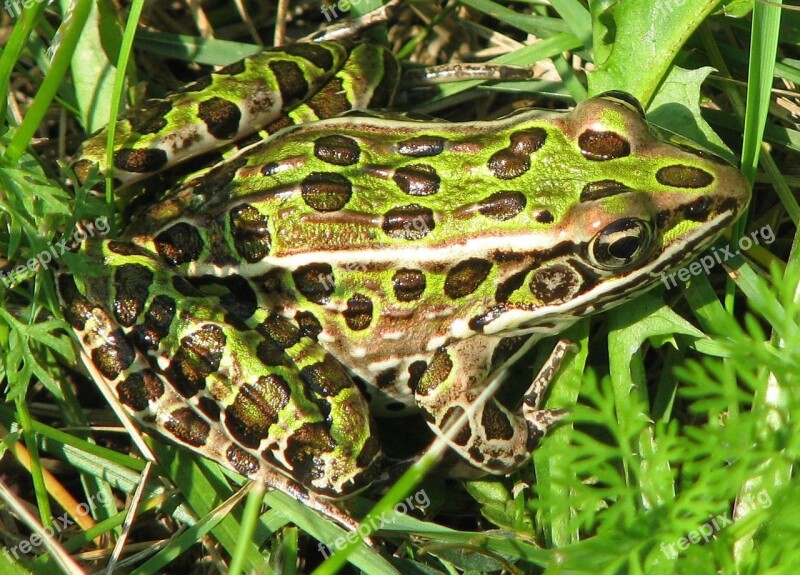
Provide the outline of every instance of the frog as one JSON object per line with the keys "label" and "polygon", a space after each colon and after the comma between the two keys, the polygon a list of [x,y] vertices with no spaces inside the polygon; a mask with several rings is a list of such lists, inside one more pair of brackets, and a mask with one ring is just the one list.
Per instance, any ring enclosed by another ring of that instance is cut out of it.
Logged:
{"label": "frog", "polygon": [[[491,393],[512,363],[543,338],[559,334],[574,322],[630,300],[659,283],[661,276],[684,265],[718,238],[747,209],[749,185],[737,168],[695,144],[649,125],[639,101],[620,90],[599,94],[564,112],[524,108],[494,119],[450,123],[369,111],[391,106],[397,91],[399,65],[390,51],[377,43],[318,41],[267,50],[216,72],[120,121],[112,167],[104,164],[105,132],[88,139],[73,168],[81,178],[97,169],[110,171],[122,190],[170,167],[221,147],[229,151],[140,207],[118,238],[88,238],[76,251],[103,267],[98,275],[61,274],[57,280],[65,317],[77,336],[93,377],[104,380],[125,410],[139,424],[246,477],[276,487],[321,510],[370,486],[380,474],[382,453],[374,418],[418,412],[433,432],[446,441],[462,473],[506,475],[520,468],[562,412],[542,407],[542,397],[565,350],[561,349],[515,408],[504,405]],[[123,191],[117,196],[123,206],[136,205]]]}

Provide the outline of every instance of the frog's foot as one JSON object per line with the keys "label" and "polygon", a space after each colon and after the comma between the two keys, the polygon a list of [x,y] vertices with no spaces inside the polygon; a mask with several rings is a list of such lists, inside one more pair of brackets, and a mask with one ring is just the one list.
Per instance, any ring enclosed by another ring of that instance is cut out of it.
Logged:
{"label": "frog's foot", "polygon": [[[416,400],[431,428],[446,440],[452,449],[471,465],[481,471],[496,474],[507,474],[519,468],[527,459],[542,437],[564,414],[561,410],[540,409],[541,400],[571,344],[561,340],[526,392],[522,406],[512,411],[492,397],[494,390],[487,388],[495,378],[488,377],[493,370],[502,340],[485,336],[476,336],[441,348],[436,351],[426,370],[414,385]],[[474,469],[467,473],[463,466],[453,466],[452,476],[475,476]],[[513,362],[518,358],[518,352],[513,354]]]}
{"label": "frog's foot", "polygon": [[534,445],[566,414],[566,410],[558,409],[541,409],[541,403],[567,352],[577,350],[577,346],[572,342],[562,339],[557,342],[555,347],[524,395],[522,406],[522,415],[528,423],[529,435],[529,443],[534,441]]}

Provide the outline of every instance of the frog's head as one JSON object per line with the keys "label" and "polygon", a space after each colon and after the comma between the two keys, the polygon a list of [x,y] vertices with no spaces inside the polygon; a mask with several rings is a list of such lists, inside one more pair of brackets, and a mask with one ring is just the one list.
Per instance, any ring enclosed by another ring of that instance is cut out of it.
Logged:
{"label": "frog's head", "polygon": [[[517,267],[507,267],[497,280],[496,305],[470,320],[471,329],[487,333],[537,331],[552,331],[578,317],[594,313],[624,301],[662,281],[676,283],[671,274],[698,255],[744,212],[750,197],[749,184],[739,171],[709,152],[685,144],[671,144],[649,127],[637,102],[625,93],[613,92],[582,102],[574,111],[549,120],[548,140],[561,139],[555,156],[543,158],[542,164],[551,171],[538,173],[537,186],[544,182],[558,194],[541,187],[532,194],[549,215],[546,230],[535,230],[529,235],[532,247]],[[547,155],[547,143],[539,151]],[[558,161],[559,171],[551,168]]]}

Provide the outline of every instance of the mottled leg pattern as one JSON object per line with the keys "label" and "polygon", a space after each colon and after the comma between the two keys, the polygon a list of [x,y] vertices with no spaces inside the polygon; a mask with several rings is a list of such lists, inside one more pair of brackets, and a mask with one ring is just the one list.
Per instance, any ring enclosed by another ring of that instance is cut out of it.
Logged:
{"label": "mottled leg pattern", "polygon": [[239,285],[235,299],[224,287],[231,278],[208,280],[207,292],[176,275],[154,255],[129,243],[89,240],[80,250],[104,264],[108,273],[100,277],[80,278],[65,274],[59,278],[59,291],[64,304],[66,318],[79,336],[93,372],[107,382],[123,406],[140,424],[154,428],[175,442],[215,460],[245,476],[295,494],[312,491],[302,498],[319,509],[314,493],[337,498],[366,486],[377,472],[380,451],[365,400],[344,368],[293,320],[247,303],[246,284]]}
{"label": "mottled leg pattern", "polygon": [[[540,409],[541,399],[569,347],[567,342],[560,342],[527,391],[521,407],[512,411],[493,398],[494,390],[488,388],[496,378],[491,377],[504,343],[504,339],[485,336],[475,336],[441,348],[436,351],[426,370],[414,384],[415,398],[431,428],[438,434],[448,436],[449,445],[473,466],[488,473],[505,474],[512,472],[525,462],[543,435],[560,417],[560,412]],[[449,428],[466,413],[468,422],[455,433]],[[475,475],[458,466],[451,474]],[[524,349],[512,353],[511,363],[530,345],[523,345]]]}

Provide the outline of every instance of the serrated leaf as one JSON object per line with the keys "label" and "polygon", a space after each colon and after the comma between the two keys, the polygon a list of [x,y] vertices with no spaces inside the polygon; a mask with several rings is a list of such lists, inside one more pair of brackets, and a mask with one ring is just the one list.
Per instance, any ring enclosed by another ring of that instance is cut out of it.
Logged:
{"label": "serrated leaf", "polygon": [[709,66],[689,71],[674,65],[651,103],[647,118],[650,122],[699,144],[708,149],[726,157],[730,162],[735,162],[735,158],[729,149],[702,117],[699,102],[702,83],[714,69]]}
{"label": "serrated leaf", "polygon": [[89,134],[108,124],[110,103],[114,97],[113,87],[116,75],[115,63],[118,55],[122,31],[114,11],[108,9],[105,1],[95,4],[72,59],[72,77],[74,85],[76,103],[79,111],[79,119]]}
{"label": "serrated leaf", "polygon": [[718,0],[683,0],[670,3],[662,0],[598,0],[590,3],[595,24],[593,44],[596,70],[588,75],[590,96],[609,90],[627,90],[645,104],[649,103],[673,60],[688,38],[718,4]]}

